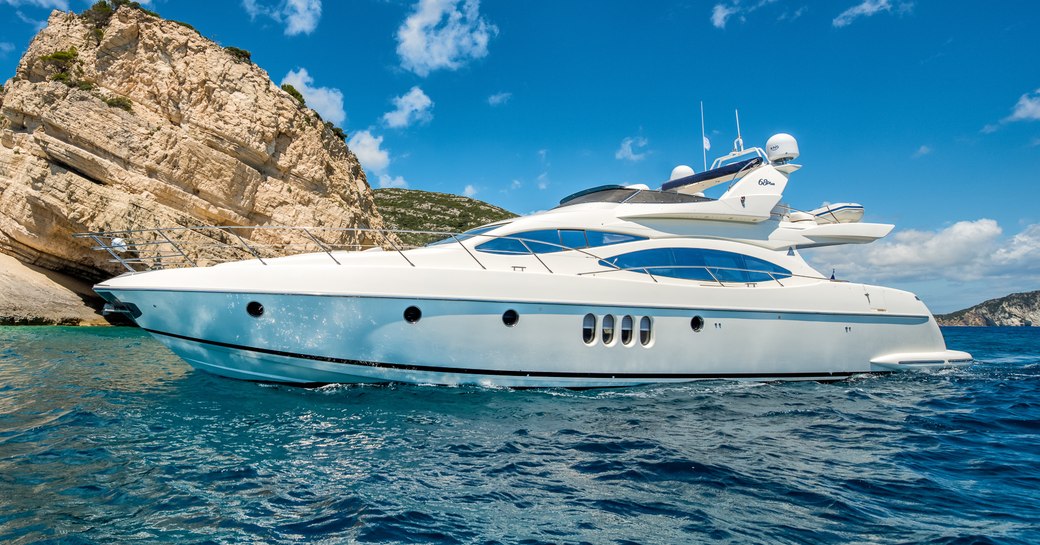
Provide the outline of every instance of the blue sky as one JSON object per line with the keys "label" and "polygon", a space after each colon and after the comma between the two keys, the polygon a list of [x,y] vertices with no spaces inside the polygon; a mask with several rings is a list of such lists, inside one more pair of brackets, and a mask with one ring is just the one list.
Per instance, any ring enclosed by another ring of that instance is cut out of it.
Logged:
{"label": "blue sky", "polygon": [[[666,2],[495,1],[437,0],[407,1],[233,0],[210,2],[152,0],[145,4],[168,18],[186,21],[220,44],[245,48],[276,83],[292,82],[321,114],[346,129],[374,187],[397,186],[471,195],[519,213],[549,208],[570,192],[605,183],[661,183],[680,162],[702,170],[698,102],[704,101],[711,154],[728,152],[735,134],[733,110],[739,108],[745,144],[760,145],[774,132],[789,132],[799,140],[804,168],[793,176],[785,201],[798,208],[812,209],[824,202],[854,201],[866,205],[866,221],[895,223],[898,229],[885,240],[866,246],[819,250],[808,255],[821,269],[837,268],[840,277],[913,289],[936,311],[948,311],[1014,291],[1040,289],[1040,71],[1035,34],[1040,18],[1040,1],[978,2],[877,0],[766,0]],[[80,11],[90,4],[81,0],[0,0],[0,80],[13,74],[20,54],[52,8]]]}

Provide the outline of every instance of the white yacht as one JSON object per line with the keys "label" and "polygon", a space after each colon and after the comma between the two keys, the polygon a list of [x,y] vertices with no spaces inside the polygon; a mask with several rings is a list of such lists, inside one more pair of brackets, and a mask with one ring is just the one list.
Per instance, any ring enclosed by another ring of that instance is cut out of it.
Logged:
{"label": "white yacht", "polygon": [[[513,387],[604,387],[709,379],[790,380],[837,380],[855,375],[962,365],[973,361],[968,353],[948,350],[932,314],[914,294],[899,290],[836,280],[811,268],[799,253],[804,249],[830,245],[868,243],[888,234],[894,226],[861,222],[862,207],[848,202],[802,213],[780,204],[799,152],[794,138],[781,133],[768,140],[766,149],[738,147],[700,175],[680,166],[659,191],[642,186],[604,186],[578,192],[548,211],[490,224],[424,247],[405,250],[393,247],[347,252],[321,247],[321,251],[276,258],[262,257],[202,267],[163,268],[138,272],[144,231],[86,234],[132,271],[94,286],[112,311],[125,313],[193,367],[224,376],[248,380],[293,383],[401,382],[451,385],[474,384]],[[171,230],[154,230],[177,251],[166,255],[185,254],[171,238]],[[715,200],[702,192],[722,183],[730,186]]]}

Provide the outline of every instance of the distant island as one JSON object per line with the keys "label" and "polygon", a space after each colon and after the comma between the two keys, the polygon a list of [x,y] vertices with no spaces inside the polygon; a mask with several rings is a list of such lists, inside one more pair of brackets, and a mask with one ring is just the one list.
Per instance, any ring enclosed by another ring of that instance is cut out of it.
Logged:
{"label": "distant island", "polygon": [[969,308],[950,313],[935,316],[938,324],[948,326],[1040,326],[1040,290],[1029,292],[1012,294],[1000,298],[989,300]]}

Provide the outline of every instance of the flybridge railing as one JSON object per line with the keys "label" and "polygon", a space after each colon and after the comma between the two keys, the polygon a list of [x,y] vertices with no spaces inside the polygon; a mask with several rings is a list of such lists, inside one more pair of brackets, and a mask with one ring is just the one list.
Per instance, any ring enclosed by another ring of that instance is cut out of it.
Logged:
{"label": "flybridge railing", "polygon": [[[92,249],[107,252],[110,256],[109,262],[121,264],[129,273],[161,269],[209,266],[231,261],[254,259],[264,265],[272,258],[308,253],[325,254],[333,265],[342,265],[335,252],[365,250],[377,248],[395,252],[411,267],[417,266],[405,251],[419,246],[407,246],[400,243],[401,235],[425,236],[441,244],[459,245],[482,270],[488,268],[463,241],[476,237],[483,239],[508,239],[519,241],[525,252],[494,252],[500,255],[532,256],[548,273],[555,273],[544,258],[565,251],[575,251],[609,268],[575,273],[579,275],[592,275],[620,272],[639,272],[657,284],[659,278],[676,278],[661,272],[667,269],[689,269],[704,270],[712,279],[707,281],[720,286],[754,284],[759,282],[734,281],[726,278],[732,272],[765,275],[781,286],[784,278],[796,277],[827,280],[823,277],[794,274],[779,274],[769,271],[698,265],[660,265],[623,268],[587,250],[525,237],[434,231],[315,227],[250,226],[195,226],[100,232],[78,233],[72,236],[92,240],[95,244]],[[531,246],[556,248],[553,252],[536,251]]]}

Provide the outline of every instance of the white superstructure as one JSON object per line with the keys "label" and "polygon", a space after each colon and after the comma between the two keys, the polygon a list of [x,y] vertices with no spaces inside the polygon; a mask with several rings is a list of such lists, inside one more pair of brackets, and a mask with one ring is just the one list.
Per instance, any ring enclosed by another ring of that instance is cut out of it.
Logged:
{"label": "white superstructure", "polygon": [[[776,135],[763,150],[737,150],[700,175],[680,168],[659,192],[638,186],[605,186],[578,193],[551,210],[479,228],[426,247],[401,251],[323,252],[126,274],[97,285],[96,291],[194,367],[239,379],[296,383],[387,382],[494,385],[524,387],[599,387],[723,378],[765,380],[835,380],[857,374],[964,364],[972,361],[968,353],[948,350],[932,315],[919,299],[906,291],[833,280],[812,269],[799,253],[803,248],[870,242],[888,234],[893,226],[859,222],[859,216],[830,213],[824,218],[787,209],[780,201],[798,154],[797,143],[789,135]],[[121,260],[115,249],[133,249],[132,232],[88,234]],[[717,200],[703,197],[702,192],[724,182],[732,184]]]}

